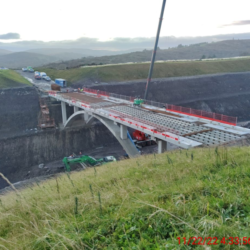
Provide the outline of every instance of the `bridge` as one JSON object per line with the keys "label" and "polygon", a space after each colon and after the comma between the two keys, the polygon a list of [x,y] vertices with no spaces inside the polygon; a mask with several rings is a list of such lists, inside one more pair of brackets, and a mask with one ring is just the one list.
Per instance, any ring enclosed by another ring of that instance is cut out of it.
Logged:
{"label": "bridge", "polygon": [[[82,92],[73,91],[69,93],[52,91],[48,91],[49,96],[61,102],[62,117],[63,127],[69,127],[77,117],[83,116],[86,124],[90,124],[96,118],[105,125],[116,138],[130,157],[136,157],[139,153],[128,133],[128,128],[136,129],[150,135],[153,140],[158,144],[158,153],[162,153],[169,148],[170,144],[186,149],[201,146],[209,146],[222,145],[233,141],[240,140],[250,133],[250,129],[237,126],[237,118],[204,111],[191,109],[183,107],[150,101],[145,100],[141,106],[135,106],[133,97],[115,94],[97,90],[84,88]],[[74,106],[74,113],[69,117],[67,117],[66,109],[66,105]]]}

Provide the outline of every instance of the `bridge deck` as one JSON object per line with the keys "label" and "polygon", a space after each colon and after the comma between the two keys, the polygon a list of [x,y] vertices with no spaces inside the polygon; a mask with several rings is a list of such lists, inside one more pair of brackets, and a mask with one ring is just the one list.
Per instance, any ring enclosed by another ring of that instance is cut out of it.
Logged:
{"label": "bridge deck", "polygon": [[155,129],[160,133],[169,132],[181,138],[186,138],[195,142],[197,142],[205,146],[218,145],[241,139],[245,134],[249,134],[250,130],[244,131],[242,133],[242,128],[235,126],[238,130],[219,123],[210,123],[203,120],[201,122],[196,118],[190,118],[176,113],[165,111],[164,109],[155,107],[148,107],[148,105],[144,105],[143,107],[134,107],[132,102],[117,98],[110,98],[106,96],[100,96],[87,93],[58,93],[53,97],[68,101],[72,106],[72,103],[76,105],[76,102],[87,104],[87,106],[82,104],[84,110],[86,108],[93,110],[90,112],[96,112],[101,111],[107,114],[113,114],[127,121],[133,121]]}

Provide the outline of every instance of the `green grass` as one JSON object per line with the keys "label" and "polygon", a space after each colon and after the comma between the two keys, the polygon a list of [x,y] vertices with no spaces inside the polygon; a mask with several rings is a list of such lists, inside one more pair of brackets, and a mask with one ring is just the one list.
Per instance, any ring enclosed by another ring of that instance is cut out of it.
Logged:
{"label": "green grass", "polygon": [[31,86],[32,84],[26,79],[16,72],[12,70],[0,70],[0,88],[6,88],[19,87],[25,85],[23,84]]}
{"label": "green grass", "polygon": [[[195,149],[170,152],[165,154],[143,156],[137,159],[125,160],[67,175],[63,174],[55,179],[49,180],[43,183],[38,183],[26,189],[0,196],[0,248],[5,249],[127,249],[191,249],[191,246],[178,245],[177,237],[217,237],[219,241],[212,249],[235,249],[239,246],[224,245],[219,242],[223,237],[250,237],[250,201],[249,197],[250,187],[250,153],[248,147],[234,148],[226,148]],[[195,249],[204,249],[203,245]]]}
{"label": "green grass", "polygon": [[[69,84],[83,81],[87,79],[91,79],[104,82],[116,82],[133,80],[142,79],[147,79],[149,68],[149,63],[135,63],[135,64],[103,66],[97,66],[64,70],[60,70],[45,68],[38,68],[37,70],[46,72],[52,79],[59,78],[63,78],[67,80]],[[175,77],[200,75],[230,72],[243,72],[250,71],[250,59],[249,58],[245,59],[230,59],[224,60],[220,59],[212,61],[196,61],[174,62],[168,62],[156,63],[154,69],[153,77],[156,78]]]}

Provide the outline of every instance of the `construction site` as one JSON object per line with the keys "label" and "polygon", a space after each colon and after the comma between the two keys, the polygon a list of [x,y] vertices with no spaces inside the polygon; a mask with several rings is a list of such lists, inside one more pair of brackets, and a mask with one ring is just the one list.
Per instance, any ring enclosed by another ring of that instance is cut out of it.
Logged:
{"label": "construction site", "polygon": [[[190,149],[198,147],[211,147],[237,145],[248,145],[250,130],[248,129],[250,116],[248,111],[250,90],[249,84],[250,72],[241,73],[160,79],[152,79],[155,60],[166,1],[164,0],[162,6],[152,57],[147,80],[98,85],[89,87],[79,86],[66,87],[65,79],[63,85],[33,83],[36,87],[30,87],[11,89],[6,89],[1,92],[0,107],[0,115],[3,120],[0,129],[0,171],[13,183],[40,176],[51,175],[73,169],[79,169],[102,164],[106,162],[135,157],[145,154],[159,153],[179,149]],[[0,189],[8,185],[4,180],[0,179]],[[77,166],[70,167],[74,162]]]}

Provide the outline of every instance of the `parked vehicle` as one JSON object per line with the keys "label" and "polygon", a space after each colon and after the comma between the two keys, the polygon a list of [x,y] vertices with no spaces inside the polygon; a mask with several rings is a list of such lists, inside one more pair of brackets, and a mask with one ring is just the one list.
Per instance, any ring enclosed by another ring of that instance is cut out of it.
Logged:
{"label": "parked vehicle", "polygon": [[23,73],[24,72],[27,72],[27,68],[22,68]]}
{"label": "parked vehicle", "polygon": [[41,76],[39,75],[35,75],[35,79],[40,80],[41,80]]}
{"label": "parked vehicle", "polygon": [[51,78],[49,76],[46,76],[42,78],[47,81],[51,81]]}
{"label": "parked vehicle", "polygon": [[40,72],[41,77],[43,78],[48,75],[44,72]]}
{"label": "parked vehicle", "polygon": [[34,69],[30,66],[27,66],[27,71],[31,73],[34,73]]}
{"label": "parked vehicle", "polygon": [[41,80],[41,77],[40,72],[36,71],[34,74],[35,79],[40,80]]}
{"label": "parked vehicle", "polygon": [[144,133],[138,130],[135,130],[132,135],[134,144],[135,144],[138,149],[139,147],[139,149],[143,147],[153,145],[157,143],[155,141],[151,139],[150,135]]}
{"label": "parked vehicle", "polygon": [[67,87],[67,84],[65,79],[55,79],[55,84],[56,84],[62,87]]}
{"label": "parked vehicle", "polygon": [[93,157],[87,155],[83,155],[77,156],[73,155],[69,157],[64,157],[63,160],[62,159],[65,169],[65,170],[69,172],[71,170],[70,165],[80,163],[84,168],[88,167],[101,165],[106,163],[116,161],[116,158],[113,156],[107,156],[103,158],[97,159],[96,159]]}

